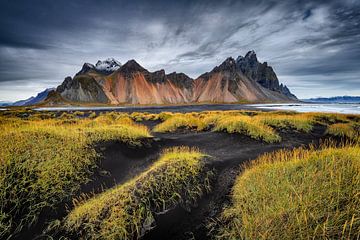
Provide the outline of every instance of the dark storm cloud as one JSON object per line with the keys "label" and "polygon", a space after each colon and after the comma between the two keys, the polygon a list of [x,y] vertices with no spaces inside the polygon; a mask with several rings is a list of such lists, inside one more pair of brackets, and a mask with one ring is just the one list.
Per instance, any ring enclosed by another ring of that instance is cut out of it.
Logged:
{"label": "dark storm cloud", "polygon": [[194,77],[209,70],[229,56],[244,55],[248,50],[255,49],[261,61],[268,61],[279,75],[280,81],[285,82],[300,97],[307,97],[315,95],[330,95],[353,94],[360,95],[360,60],[360,8],[358,0],[327,0],[307,1],[303,0],[283,1],[278,0],[240,1],[117,1],[113,0],[105,1],[86,0],[60,1],[38,0],[29,1],[21,0],[2,0],[0,11],[0,100],[12,100],[32,95],[46,87],[56,86],[68,75],[72,75],[79,70],[83,62],[92,62],[109,57],[114,57],[123,62],[133,58],[150,70],[163,68],[167,71],[182,71]]}

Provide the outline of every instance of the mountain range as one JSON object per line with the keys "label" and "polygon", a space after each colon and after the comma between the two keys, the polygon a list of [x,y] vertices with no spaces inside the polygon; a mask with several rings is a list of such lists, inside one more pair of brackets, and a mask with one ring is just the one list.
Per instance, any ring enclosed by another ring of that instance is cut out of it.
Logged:
{"label": "mountain range", "polygon": [[12,106],[25,106],[34,105],[39,103],[43,101],[48,97],[48,93],[55,90],[55,88],[48,88],[43,91],[39,93],[34,97],[31,97],[27,99],[14,102],[13,104],[12,102]]}
{"label": "mountain range", "polygon": [[28,99],[24,105],[42,104],[47,105],[94,103],[109,104],[168,104],[199,103],[203,102],[212,103],[261,102],[289,102],[298,101],[286,86],[280,83],[272,67],[266,63],[259,62],[254,51],[250,51],[244,56],[240,56],[235,59],[230,57],[218,66],[194,79],[183,73],[174,72],[167,74],[163,69],[151,72],[144,68],[134,60],[130,60],[123,65],[111,57],[103,61],[99,61],[94,65],[90,63],[84,63],[81,70],[72,77],[68,76],[56,89],[48,89],[41,94],[41,100],[38,96],[33,99]]}

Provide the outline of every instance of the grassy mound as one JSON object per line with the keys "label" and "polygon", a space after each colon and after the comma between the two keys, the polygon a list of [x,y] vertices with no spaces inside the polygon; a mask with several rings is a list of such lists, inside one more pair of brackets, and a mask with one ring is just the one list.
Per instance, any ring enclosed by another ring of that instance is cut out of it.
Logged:
{"label": "grassy mound", "polygon": [[26,120],[10,117],[0,117],[0,203],[0,238],[6,238],[21,231],[26,226],[30,226],[36,222],[41,212],[56,207],[59,203],[70,200],[72,195],[79,190],[80,185],[88,181],[92,171],[96,164],[97,154],[93,148],[94,144],[101,141],[116,140],[137,145],[141,144],[141,139],[151,136],[146,128],[127,121],[118,119],[111,122],[104,123],[99,120],[81,119],[72,119],[69,115],[64,118],[40,120],[36,117]]}
{"label": "grassy mound", "polygon": [[156,132],[173,132],[179,129],[187,129],[199,131],[203,130],[206,126],[205,123],[198,118],[193,116],[189,114],[183,114],[179,115],[175,115],[166,119],[165,121],[159,124],[155,127],[153,131]]}
{"label": "grassy mound", "polygon": [[153,131],[156,132],[173,132],[179,129],[188,129],[197,131],[201,131],[205,129],[213,129],[213,131],[224,131],[230,133],[238,133],[246,135],[252,138],[270,143],[274,142],[278,142],[282,139],[277,135],[273,129],[263,123],[263,118],[251,117],[244,115],[244,112],[240,111],[229,111],[224,113],[212,112],[179,114],[175,114],[156,126]]}
{"label": "grassy mound", "polygon": [[258,140],[262,140],[269,143],[275,142],[279,142],[281,140],[280,136],[276,134],[274,130],[270,127],[265,125],[253,118],[246,116],[226,116],[228,117],[223,117],[214,122],[215,126],[213,131],[225,131],[229,133],[238,133],[246,135],[250,137]]}
{"label": "grassy mound", "polygon": [[327,134],[343,138],[345,137],[350,139],[353,140],[359,140],[360,138],[360,124],[358,123],[336,123],[338,124],[329,125],[327,129]]}
{"label": "grassy mound", "polygon": [[206,156],[197,150],[182,147],[169,149],[164,152],[158,161],[153,164],[149,169],[138,176],[122,185],[113,188],[87,201],[77,203],[75,209],[71,211],[65,220],[65,230],[74,235],[83,237],[87,239],[133,239],[141,236],[154,225],[154,213],[166,211],[180,204],[184,206],[189,206],[195,202],[201,196],[205,190],[209,189],[209,177],[212,173],[205,170],[205,164],[202,159]]}
{"label": "grassy mound", "polygon": [[271,126],[277,128],[284,128],[282,129],[290,128],[295,129],[298,131],[309,132],[313,129],[314,121],[311,115],[306,114],[286,115],[266,114],[262,114],[257,116],[254,118],[266,125]]}
{"label": "grassy mound", "polygon": [[144,112],[134,112],[130,114],[130,116],[134,121],[138,122],[143,121],[147,121],[151,120],[154,121],[159,119],[159,114],[155,114]]}
{"label": "grassy mound", "polygon": [[349,122],[348,116],[352,116],[350,115],[341,114],[335,113],[324,113],[318,112],[320,113],[307,113],[307,115],[312,115],[316,121],[323,124],[328,125],[339,123],[345,123]]}
{"label": "grassy mound", "polygon": [[311,150],[296,149],[292,151],[281,151],[271,154],[266,154],[245,168],[244,172],[236,179],[232,195],[232,205],[223,212],[222,219],[223,224],[217,237],[221,239],[356,239],[360,237],[360,146],[347,146],[340,148],[334,148],[329,146],[317,151]]}

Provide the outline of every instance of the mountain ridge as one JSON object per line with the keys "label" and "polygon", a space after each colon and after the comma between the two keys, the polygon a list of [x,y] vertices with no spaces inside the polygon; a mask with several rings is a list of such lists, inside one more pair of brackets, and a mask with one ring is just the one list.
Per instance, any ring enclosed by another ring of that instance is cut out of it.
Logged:
{"label": "mountain ridge", "polygon": [[[254,51],[249,51],[244,57],[240,56],[235,60],[232,56],[228,58],[209,72],[207,72],[194,79],[183,73],[172,72],[167,74],[164,69],[152,72],[148,71],[133,59],[128,61],[122,65],[114,59],[108,59],[104,61],[97,61],[104,65],[108,64],[110,67],[105,67],[106,71],[96,68],[96,65],[85,63],[80,71],[73,77],[66,77],[62,84],[57,87],[56,91],[58,94],[56,99],[59,103],[59,97],[64,99],[64,102],[118,104],[177,104],[203,102],[223,103],[246,102],[281,102],[298,101],[295,95],[293,95],[287,87],[279,82],[275,72],[266,62],[260,64]],[[51,103],[51,98],[46,100]]]}
{"label": "mountain ridge", "polygon": [[39,93],[35,96],[31,96],[30,98],[22,100],[17,101],[10,104],[8,105],[11,106],[24,106],[35,105],[43,101],[48,97],[48,93],[55,90],[55,88],[48,88],[43,91]]}

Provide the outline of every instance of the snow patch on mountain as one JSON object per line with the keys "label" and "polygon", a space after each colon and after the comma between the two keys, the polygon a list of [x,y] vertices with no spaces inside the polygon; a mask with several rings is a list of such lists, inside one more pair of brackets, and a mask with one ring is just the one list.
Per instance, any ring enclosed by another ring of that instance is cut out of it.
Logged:
{"label": "snow patch on mountain", "polygon": [[117,70],[121,67],[121,63],[113,58],[109,58],[103,61],[100,61],[100,60],[96,63],[95,68],[96,70],[101,71],[112,72]]}

